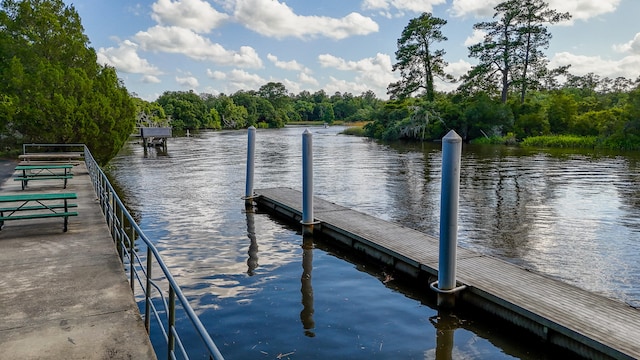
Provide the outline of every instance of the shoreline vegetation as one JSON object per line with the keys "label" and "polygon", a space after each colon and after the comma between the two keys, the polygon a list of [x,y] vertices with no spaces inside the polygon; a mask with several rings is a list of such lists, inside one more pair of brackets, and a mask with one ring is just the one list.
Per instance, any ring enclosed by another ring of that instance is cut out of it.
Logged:
{"label": "shoreline vegetation", "polygon": [[[563,135],[555,135],[533,136],[522,139],[522,141],[518,141],[514,134],[510,133],[504,136],[500,136],[484,137],[473,139],[469,143],[477,145],[493,145],[516,146],[532,148],[587,149],[613,150],[622,151],[619,143],[614,143],[610,141],[593,136]],[[366,137],[366,133],[364,126],[370,122],[359,122],[357,123],[348,123],[340,124],[348,127],[339,134],[354,136]]]}

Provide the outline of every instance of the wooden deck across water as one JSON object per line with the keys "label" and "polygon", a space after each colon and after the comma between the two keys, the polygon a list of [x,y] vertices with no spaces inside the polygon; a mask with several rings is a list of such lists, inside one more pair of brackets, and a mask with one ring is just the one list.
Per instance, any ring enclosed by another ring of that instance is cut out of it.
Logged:
{"label": "wooden deck across water", "polygon": [[[588,358],[640,359],[640,311],[624,303],[601,296],[498,259],[458,247],[457,252],[457,281],[468,287],[459,294],[458,302],[478,307],[528,330],[552,343],[566,348]],[[372,217],[321,199],[314,197],[314,218],[321,223],[314,226],[314,234],[318,232],[413,276],[437,277],[439,239],[400,225]],[[255,200],[259,208],[266,209],[292,221],[300,222],[302,215],[302,192],[286,188],[257,189]]]}

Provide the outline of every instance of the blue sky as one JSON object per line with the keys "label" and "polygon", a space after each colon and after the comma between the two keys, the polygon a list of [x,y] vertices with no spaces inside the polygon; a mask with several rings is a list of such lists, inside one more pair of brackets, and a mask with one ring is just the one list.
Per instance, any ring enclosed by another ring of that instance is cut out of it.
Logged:
{"label": "blue sky", "polygon": [[[409,21],[426,11],[449,22],[442,29],[448,40],[438,47],[445,50],[449,73],[455,76],[463,75],[476,60],[467,58],[467,46],[482,40],[473,30],[473,23],[490,20],[498,0],[291,0],[145,0],[138,1],[122,0],[99,1],[92,0],[64,0],[78,11],[87,35],[98,54],[98,61],[114,66],[129,91],[151,102],[165,91],[195,91],[199,93],[230,94],[240,90],[256,90],[269,81],[282,82],[289,92],[296,94],[303,90],[313,92],[323,89],[330,95],[337,91],[358,94],[371,89],[382,99],[387,99],[386,87],[399,76],[391,71],[398,38]],[[640,23],[636,20],[640,10],[640,0],[547,0],[551,8],[573,14],[572,21],[550,27],[553,38],[546,52],[552,66],[572,64],[570,71],[577,76],[590,72],[613,78],[620,76],[634,79],[640,76]],[[452,85],[438,84],[437,90],[451,90]]]}

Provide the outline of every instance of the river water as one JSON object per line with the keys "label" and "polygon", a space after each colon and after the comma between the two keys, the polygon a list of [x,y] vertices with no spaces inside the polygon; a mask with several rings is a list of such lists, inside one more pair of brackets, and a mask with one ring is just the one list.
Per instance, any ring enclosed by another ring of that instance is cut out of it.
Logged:
{"label": "river water", "polygon": [[[188,299],[227,359],[540,359],[557,357],[557,349],[550,349],[507,328],[469,314],[441,314],[426,293],[427,284],[408,284],[377,266],[355,259],[323,242],[305,246],[299,229],[265,214],[245,211],[244,201],[247,131],[220,131],[169,139],[168,154],[160,154],[151,148],[146,156],[140,143],[130,142],[106,169],[141,228],[155,243]],[[549,150],[463,145],[459,223],[459,246],[488,254],[634,306],[640,306],[640,155]],[[310,128],[313,134],[315,195],[329,201],[437,236],[439,214],[441,149],[439,144],[401,143],[385,144],[363,138],[340,135],[343,126]],[[257,130],[255,188],[288,187],[301,190],[302,127],[289,127],[278,130]],[[152,336],[155,345],[162,342]]]}

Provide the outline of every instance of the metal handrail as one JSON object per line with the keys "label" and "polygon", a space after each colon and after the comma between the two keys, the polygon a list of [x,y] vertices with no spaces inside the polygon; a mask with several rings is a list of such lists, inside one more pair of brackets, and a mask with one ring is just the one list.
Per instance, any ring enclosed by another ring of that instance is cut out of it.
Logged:
{"label": "metal handrail", "polygon": [[[182,342],[175,324],[175,317],[176,305],[180,305],[190,320],[207,351],[210,359],[219,360],[224,359],[217,347],[186,298],[164,262],[155,246],[146,236],[132,217],[86,146],[82,145],[84,149],[84,155],[85,163],[92,180],[93,185],[100,202],[102,210],[117,248],[120,258],[124,265],[128,265],[129,283],[135,295],[135,281],[139,284],[144,293],[145,303],[144,319],[146,331],[150,334],[150,320],[152,316],[156,319],[167,345],[167,355],[169,359],[176,359],[177,349],[185,360],[189,358]],[[167,287],[168,298],[159,283],[152,278],[152,269],[154,262],[161,268]],[[145,265],[134,247],[137,238],[147,246]],[[161,303],[165,308],[159,312],[152,300],[152,294],[157,294],[161,299]]]}

